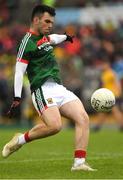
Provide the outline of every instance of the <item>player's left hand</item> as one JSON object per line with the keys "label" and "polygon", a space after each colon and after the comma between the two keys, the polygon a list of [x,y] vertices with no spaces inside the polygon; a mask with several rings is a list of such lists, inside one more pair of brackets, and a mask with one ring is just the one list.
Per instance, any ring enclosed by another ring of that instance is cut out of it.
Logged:
{"label": "player's left hand", "polygon": [[69,42],[73,43],[73,40],[74,36],[69,35],[65,33],[65,34],[67,37],[65,41],[69,41]]}
{"label": "player's left hand", "polygon": [[22,99],[18,97],[14,97],[14,99],[10,108],[10,109],[7,114],[8,117],[11,118],[15,116],[16,116],[16,115],[18,112],[21,100]]}

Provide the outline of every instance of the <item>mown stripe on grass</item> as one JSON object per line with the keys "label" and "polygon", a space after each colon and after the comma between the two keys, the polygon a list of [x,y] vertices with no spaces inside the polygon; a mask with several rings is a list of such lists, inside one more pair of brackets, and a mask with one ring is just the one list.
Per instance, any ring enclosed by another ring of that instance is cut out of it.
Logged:
{"label": "mown stripe on grass", "polygon": [[[67,161],[72,159],[70,158],[58,158],[54,157],[56,158],[47,158],[43,159],[45,158],[42,158],[38,159],[40,158],[36,159],[30,159],[16,160],[18,159],[14,160],[7,160],[5,159],[0,161],[0,164],[4,164],[8,163],[12,164],[13,163],[22,163],[26,162],[24,163],[28,162],[26,163],[30,162],[34,162],[49,161]],[[123,153],[109,153],[104,155],[104,153],[101,154],[101,152],[98,156],[94,155],[93,157],[88,157],[88,160],[94,160],[109,159],[123,157]]]}

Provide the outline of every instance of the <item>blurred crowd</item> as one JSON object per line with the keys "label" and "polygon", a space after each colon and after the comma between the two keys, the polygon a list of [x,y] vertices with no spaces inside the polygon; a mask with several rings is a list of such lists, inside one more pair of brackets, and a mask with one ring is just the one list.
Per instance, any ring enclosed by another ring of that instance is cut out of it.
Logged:
{"label": "blurred crowd", "polygon": [[[121,85],[122,90],[123,88],[123,22],[121,21],[118,26],[114,26],[111,21],[107,21],[106,23],[102,25],[97,22],[93,25],[69,24],[65,26],[56,25],[54,32],[62,34],[65,32],[71,35],[74,35],[74,43],[63,43],[55,47],[54,52],[57,58],[59,64],[61,68],[61,75],[63,80],[63,84],[69,89],[73,91],[83,102],[88,112],[92,113],[93,111],[90,106],[90,97],[93,91],[101,86],[101,70],[102,62],[107,58],[111,64],[111,68],[116,74],[117,78]],[[6,117],[6,113],[11,103],[13,96],[13,81],[14,67],[16,59],[16,51],[17,45],[25,33],[28,29],[28,25],[23,23],[18,23],[14,17],[10,15],[10,11],[12,11],[12,8],[18,8],[18,1],[2,1],[2,4],[0,12],[0,124],[5,123],[11,123]],[[23,101],[22,106],[18,115],[15,119],[15,123],[23,123],[23,121],[27,120],[27,122],[31,124],[35,115],[35,110],[34,112],[29,91],[29,85],[26,75],[24,81],[23,96]],[[81,0],[81,2],[86,3],[86,1]],[[122,92],[120,98],[122,99]],[[108,2],[114,2],[109,0]],[[94,1],[96,3],[100,1]],[[9,4],[5,3],[9,2]]]}

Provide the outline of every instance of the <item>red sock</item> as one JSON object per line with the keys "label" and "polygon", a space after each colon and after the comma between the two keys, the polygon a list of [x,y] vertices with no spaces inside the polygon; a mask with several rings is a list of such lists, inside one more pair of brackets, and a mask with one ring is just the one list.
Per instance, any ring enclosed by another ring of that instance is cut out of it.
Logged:
{"label": "red sock", "polygon": [[77,158],[85,158],[86,156],[86,151],[84,150],[75,150],[75,152],[74,157]]}
{"label": "red sock", "polygon": [[27,142],[31,141],[29,137],[29,132],[26,132],[24,135],[25,141]]}

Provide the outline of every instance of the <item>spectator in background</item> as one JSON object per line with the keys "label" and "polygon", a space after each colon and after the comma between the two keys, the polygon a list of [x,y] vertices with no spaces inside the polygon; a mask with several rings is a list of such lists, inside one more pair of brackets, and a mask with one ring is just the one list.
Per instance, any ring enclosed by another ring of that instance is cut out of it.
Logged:
{"label": "spectator in background", "polygon": [[77,95],[77,97],[79,97],[82,101],[81,93],[82,95],[82,67],[83,69],[82,65],[82,61],[79,57],[75,56],[68,56],[68,59],[66,61],[62,62],[61,67],[61,74],[63,79],[63,83],[66,87]]}
{"label": "spectator in background", "polygon": [[2,26],[1,24],[0,31],[0,54],[5,53],[10,53],[10,55],[13,51],[13,48],[15,44],[14,43],[14,39],[12,39],[10,33],[9,29],[7,25],[3,24]]}
{"label": "spectator in background", "polygon": [[[112,109],[112,114],[115,119],[117,122],[121,131],[123,131],[123,115],[118,105],[119,100],[121,97],[122,90],[121,89],[121,84],[117,77],[116,73],[115,73],[111,67],[110,62],[107,58],[105,59],[103,59],[101,66],[102,72],[101,76],[101,80],[102,88],[106,88],[112,91],[114,94],[116,98],[116,104]],[[94,128],[95,131],[99,131],[101,128],[106,119],[107,114],[105,113],[98,113],[98,120],[96,126]]]}
{"label": "spectator in background", "polygon": [[6,113],[8,108],[10,104],[8,103],[10,102],[9,99],[9,90],[7,78],[5,73],[6,69],[5,65],[4,64],[0,64],[0,111],[1,123],[5,122],[4,121],[5,116],[6,118]]}
{"label": "spectator in background", "polygon": [[4,0],[0,0],[0,23],[7,22],[8,22],[10,16],[8,7],[7,6],[7,1]]}
{"label": "spectator in background", "polygon": [[117,55],[116,54],[114,63],[112,63],[112,67],[113,69],[116,73],[118,77],[118,79],[122,81],[123,79],[123,55],[119,55],[121,54]]}

